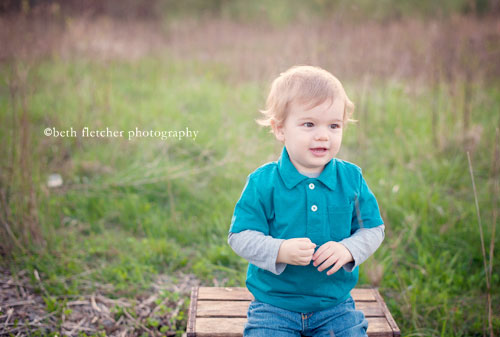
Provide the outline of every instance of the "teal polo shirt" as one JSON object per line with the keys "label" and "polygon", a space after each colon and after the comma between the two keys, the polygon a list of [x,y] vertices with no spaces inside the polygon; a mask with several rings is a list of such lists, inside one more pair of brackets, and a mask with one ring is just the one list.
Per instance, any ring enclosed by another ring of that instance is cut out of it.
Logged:
{"label": "teal polo shirt", "polygon": [[[383,224],[376,199],[363,178],[361,169],[355,165],[335,158],[328,163],[318,178],[309,178],[299,173],[290,160],[285,146],[279,160],[263,165],[248,176],[247,181],[233,214],[230,232],[237,233],[246,230],[255,230],[279,239],[307,237],[319,247],[329,241],[340,241],[348,237],[361,227],[370,228]],[[358,267],[349,273],[342,268],[331,276],[325,275],[329,268],[320,273],[311,263],[307,266],[287,265],[282,274],[278,275],[249,264],[246,283],[247,287],[257,300],[288,310],[302,313],[313,312],[329,308],[347,299],[358,281]]]}

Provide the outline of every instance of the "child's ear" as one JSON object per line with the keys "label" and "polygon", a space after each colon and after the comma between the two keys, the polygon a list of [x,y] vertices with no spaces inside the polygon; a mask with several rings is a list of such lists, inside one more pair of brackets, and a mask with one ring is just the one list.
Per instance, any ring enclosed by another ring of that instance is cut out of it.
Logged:
{"label": "child's ear", "polygon": [[285,138],[284,135],[283,122],[278,122],[274,120],[271,120],[270,123],[271,123],[271,127],[275,136],[278,141],[283,142],[284,142]]}

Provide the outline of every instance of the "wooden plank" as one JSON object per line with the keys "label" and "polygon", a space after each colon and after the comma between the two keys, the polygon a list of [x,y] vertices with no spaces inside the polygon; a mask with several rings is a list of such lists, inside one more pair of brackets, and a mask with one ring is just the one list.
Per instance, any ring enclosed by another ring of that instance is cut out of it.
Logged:
{"label": "wooden plank", "polygon": [[[198,317],[238,317],[245,318],[247,314],[248,308],[251,302],[249,301],[213,301],[199,300],[196,312]],[[384,313],[379,303],[375,302],[356,302],[356,309],[363,311],[366,317],[384,317]]]}
{"label": "wooden plank", "polygon": [[198,306],[197,313],[198,317],[239,317],[246,318],[247,314],[248,308],[251,302],[249,301],[199,301]]}
{"label": "wooden plank", "polygon": [[187,330],[187,337],[196,337],[195,323],[197,314],[196,310],[197,310],[198,287],[194,286],[191,290],[191,297],[189,311],[188,315]]}
{"label": "wooden plank", "polygon": [[198,318],[196,322],[196,327],[197,337],[207,337],[211,336],[216,337],[241,337],[243,334],[244,326],[248,319],[245,318]]}
{"label": "wooden plank", "polygon": [[362,311],[366,317],[385,317],[384,313],[381,306],[378,302],[356,302],[355,305],[356,309]]}
{"label": "wooden plank", "polygon": [[[253,295],[249,292],[247,288],[243,287],[233,287],[229,288],[219,287],[199,287],[198,298],[200,300],[253,300]],[[374,289],[356,288],[351,291],[352,296],[355,301],[375,301],[377,300],[374,294]]]}
{"label": "wooden plank", "polygon": [[247,288],[241,287],[233,287],[229,288],[219,287],[199,287],[198,300],[231,300],[235,301],[242,300],[242,301],[249,300],[253,300],[253,295],[249,292]]}
{"label": "wooden plank", "polygon": [[395,337],[399,337],[401,334],[399,328],[393,318],[385,302],[382,297],[378,291],[378,290],[374,289],[375,295],[377,299],[377,300],[380,304],[385,315],[389,325],[390,325],[393,332],[393,336]]}
{"label": "wooden plank", "polygon": [[[206,337],[210,336],[219,337],[242,337],[244,326],[246,322],[246,318],[198,318],[196,322],[196,337]],[[367,318],[369,324],[367,333],[369,337],[387,337],[392,336],[392,330],[385,318],[378,317],[376,318]]]}
{"label": "wooden plank", "polygon": [[369,337],[392,337],[393,333],[392,329],[389,325],[385,317],[367,317],[368,324],[368,328],[367,333]]}
{"label": "wooden plank", "polygon": [[377,300],[374,294],[374,289],[370,288],[356,288],[352,289],[351,294],[355,302],[362,301],[377,301]]}

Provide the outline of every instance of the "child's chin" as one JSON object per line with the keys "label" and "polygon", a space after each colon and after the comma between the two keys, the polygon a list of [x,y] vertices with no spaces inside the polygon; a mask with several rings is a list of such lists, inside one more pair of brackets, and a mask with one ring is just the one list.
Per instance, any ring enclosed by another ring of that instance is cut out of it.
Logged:
{"label": "child's chin", "polygon": [[332,160],[330,159],[326,159],[325,157],[325,159],[317,161],[313,163],[310,164],[312,164],[311,167],[313,167],[318,170],[321,171],[324,167],[327,164]]}
{"label": "child's chin", "polygon": [[327,154],[327,155],[315,157],[315,162],[318,164],[325,164],[332,160],[333,157],[331,155]]}

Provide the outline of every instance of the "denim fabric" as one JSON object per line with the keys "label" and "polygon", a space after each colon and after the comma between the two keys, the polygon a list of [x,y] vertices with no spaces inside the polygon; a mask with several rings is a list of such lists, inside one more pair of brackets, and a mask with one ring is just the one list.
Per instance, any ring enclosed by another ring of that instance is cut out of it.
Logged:
{"label": "denim fabric", "polygon": [[367,336],[366,332],[368,323],[364,315],[361,311],[355,310],[354,300],[350,297],[345,301],[331,308],[315,312],[305,313],[299,313],[283,309],[258,301],[252,301],[248,310],[248,321],[245,326],[244,333],[244,337],[285,337],[292,336],[296,337],[305,336],[345,337],[358,336]]}

